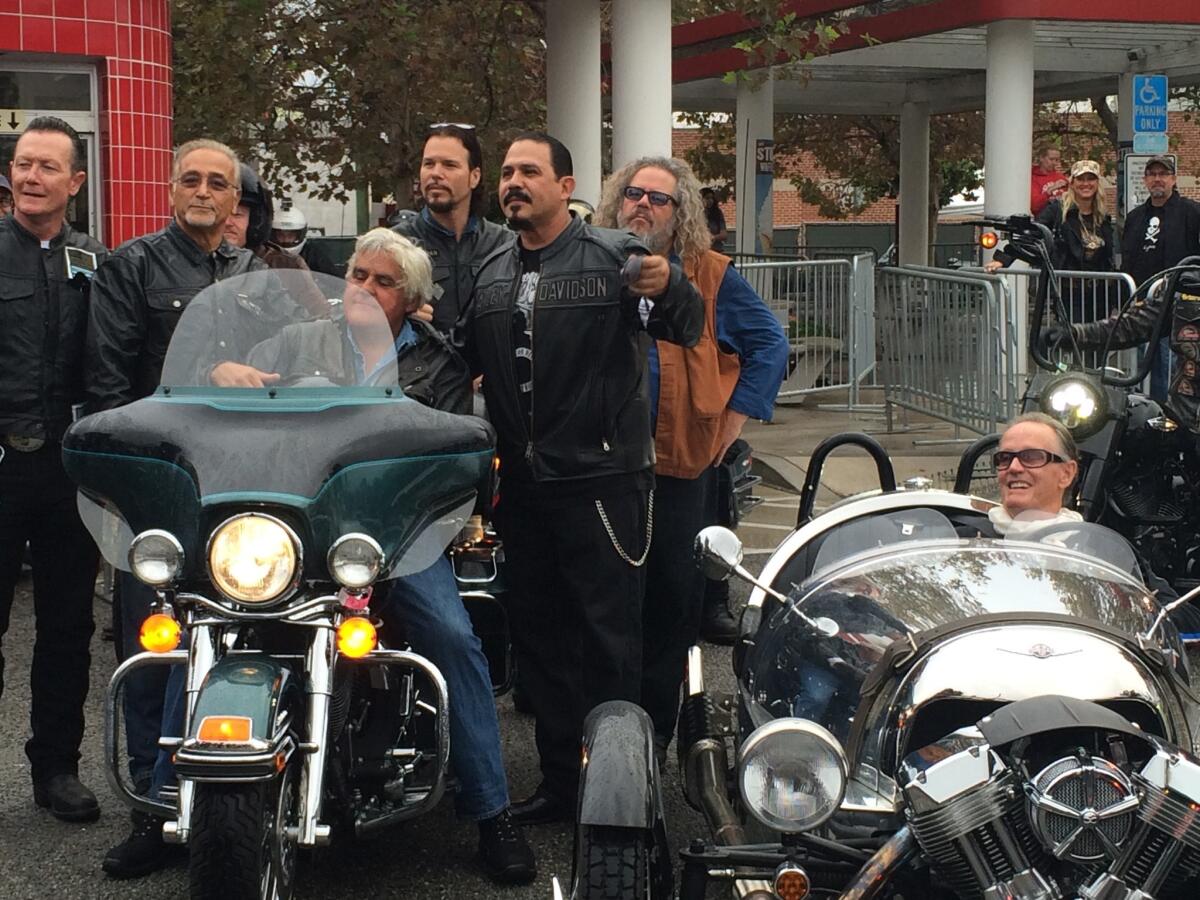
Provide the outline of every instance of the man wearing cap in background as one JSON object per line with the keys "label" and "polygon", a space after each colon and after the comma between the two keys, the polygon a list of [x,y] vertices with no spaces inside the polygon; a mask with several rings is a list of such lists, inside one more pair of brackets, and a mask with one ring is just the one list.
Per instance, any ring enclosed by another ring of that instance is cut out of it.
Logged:
{"label": "man wearing cap in background", "polygon": [[[1156,156],[1147,161],[1144,170],[1144,183],[1150,195],[1145,202],[1129,211],[1125,220],[1122,248],[1122,269],[1139,285],[1159,272],[1176,265],[1185,257],[1200,254],[1200,205],[1180,195],[1176,188],[1176,169],[1172,157]],[[1161,403],[1166,397],[1169,384],[1170,360],[1168,341],[1165,336],[1160,342],[1151,375],[1151,395]]]}
{"label": "man wearing cap in background", "polygon": [[0,174],[0,218],[9,215],[13,209],[13,196],[10,182],[6,176]]}

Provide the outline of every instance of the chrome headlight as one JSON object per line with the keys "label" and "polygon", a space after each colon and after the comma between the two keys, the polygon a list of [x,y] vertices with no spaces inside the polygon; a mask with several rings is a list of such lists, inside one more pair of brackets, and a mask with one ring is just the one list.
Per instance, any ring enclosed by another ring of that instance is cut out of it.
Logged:
{"label": "chrome headlight", "polygon": [[252,604],[269,602],[277,598],[295,583],[300,557],[300,543],[294,532],[278,519],[261,514],[245,513],[226,520],[214,531],[208,545],[208,564],[210,576],[215,586],[224,594],[235,601]]}
{"label": "chrome headlight", "polygon": [[808,720],[795,718],[781,718],[768,723],[755,730],[742,745],[739,754],[739,787],[742,799],[748,811],[767,827],[784,832],[801,832],[815,828],[827,820],[839,807],[845,792],[848,767],[844,752],[835,737],[824,728]]}
{"label": "chrome headlight", "polygon": [[131,573],[145,584],[157,588],[165,587],[173,583],[182,571],[184,563],[184,551],[179,541],[166,530],[152,529],[139,533],[131,542],[128,553],[128,560]]}
{"label": "chrome headlight", "polygon": [[372,584],[379,576],[383,566],[384,554],[379,544],[369,536],[361,533],[351,533],[339,537],[330,548],[327,559],[330,575],[342,586],[352,590],[362,589]]}
{"label": "chrome headlight", "polygon": [[1094,385],[1080,378],[1068,376],[1047,385],[1042,402],[1043,411],[1063,424],[1077,437],[1085,437],[1100,429],[1106,418],[1106,409],[1103,395]]}

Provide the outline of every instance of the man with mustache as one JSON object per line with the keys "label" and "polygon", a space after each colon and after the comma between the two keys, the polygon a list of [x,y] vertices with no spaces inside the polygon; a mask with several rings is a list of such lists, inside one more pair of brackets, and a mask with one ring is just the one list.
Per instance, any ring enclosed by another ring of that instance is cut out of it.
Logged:
{"label": "man with mustache", "polygon": [[646,601],[643,623],[643,665],[641,704],[653,720],[658,750],[664,754],[673,736],[688,648],[699,640],[705,591],[703,575],[693,562],[693,542],[698,531],[716,519],[716,469],[749,418],[770,420],[777,392],[786,373],[788,342],[779,321],[750,285],[731,267],[729,258],[712,250],[700,185],[690,166],[678,159],[646,157],[628,164],[607,180],[597,215],[597,224],[621,227],[636,233],[651,250],[679,263],[705,303],[704,333],[696,346],[686,349],[661,341],[650,345],[649,356],[651,414],[655,432],[657,513],[647,569]]}
{"label": "man with mustache", "polygon": [[680,268],[630,234],[588,225],[567,209],[574,187],[571,154],[560,141],[542,132],[524,132],[509,147],[501,171],[498,197],[518,240],[509,248],[492,254],[482,265],[458,336],[476,373],[481,373],[489,414],[497,432],[501,485],[496,521],[502,533],[513,595],[512,630],[523,686],[534,712],[542,782],[532,797],[512,807],[514,822],[532,824],[569,819],[573,813],[580,768],[579,742],[585,715],[598,703],[615,699],[639,700],[643,590],[653,516],[654,456],[643,334],[691,347],[703,330],[703,302]]}
{"label": "man with mustache", "polygon": [[425,249],[433,264],[435,295],[432,305],[433,325],[447,334],[458,320],[469,301],[471,289],[482,262],[489,254],[513,241],[513,233],[483,217],[485,204],[482,171],[482,150],[475,127],[460,123],[441,123],[432,126],[424,146],[420,170],[420,189],[426,205],[417,217],[400,223],[393,228]]}
{"label": "man with mustache", "polygon": [[[224,239],[225,224],[241,198],[239,158],[228,146],[212,140],[200,139],[183,144],[176,152],[169,192],[175,218],[165,229],[124,243],[96,272],[91,298],[84,383],[91,412],[119,406],[147,396],[157,388],[168,343],[184,309],[201,290],[222,279],[267,267],[248,250],[234,247]],[[139,670],[127,682],[125,713],[130,774],[139,791],[148,791],[158,751],[166,671]],[[159,819],[134,810],[132,832],[126,841],[109,851],[102,866],[115,877],[143,876],[163,866],[166,853]],[[114,601],[114,630],[120,660],[139,652],[138,630],[154,601],[154,592],[127,573],[122,573]],[[230,359],[243,357],[244,351],[280,328],[279,322],[296,317],[298,310],[280,295],[276,306],[237,311],[225,324]],[[255,386],[253,374],[245,385]]]}
{"label": "man with mustache", "polygon": [[[62,467],[60,441],[82,396],[82,351],[86,330],[88,302],[87,276],[71,273],[69,252],[102,259],[106,251],[99,242],[72,229],[65,218],[69,204],[85,183],[83,143],[71,125],[56,117],[33,117],[15,145],[11,171],[15,203],[11,215],[0,214],[0,639],[6,633],[27,542],[33,558],[33,608],[36,636],[30,675],[32,735],[25,745],[36,803],[63,821],[90,822],[100,815],[96,797],[78,778],[79,751],[84,731],[84,707],[89,688],[90,641],[94,628],[92,601],[99,556],[78,514],[75,488]],[[4,658],[0,654],[0,695],[4,686]]]}

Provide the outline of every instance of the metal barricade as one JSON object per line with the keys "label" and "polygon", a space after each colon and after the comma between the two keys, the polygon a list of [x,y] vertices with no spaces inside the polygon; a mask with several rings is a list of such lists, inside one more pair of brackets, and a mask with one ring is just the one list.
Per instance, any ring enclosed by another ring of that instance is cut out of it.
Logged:
{"label": "metal barricade", "polygon": [[909,266],[878,268],[877,281],[882,352],[879,367],[890,431],[892,406],[916,411],[980,434],[990,433],[1014,415],[1022,388],[1020,321],[1015,303],[997,276]]}
{"label": "metal barricade", "polygon": [[[1064,270],[1055,273],[1064,310],[1070,323],[1078,324],[1102,320],[1118,310],[1130,299],[1137,286],[1130,275],[1120,272],[1095,272]],[[1107,360],[1102,359],[1103,354],[1101,350],[1082,351],[1083,363],[1088,368],[1098,369],[1106,365],[1130,372],[1136,371],[1139,361],[1138,348],[1130,348],[1119,351],[1111,351]],[[1028,283],[1029,315],[1033,312],[1032,307],[1042,270],[1038,269],[1010,267],[995,273],[1004,277],[1007,289],[1012,291],[1010,284],[1020,280]],[[1072,364],[1070,349],[1060,347],[1055,359],[1068,365]],[[1059,320],[1048,307],[1042,326]],[[983,269],[972,269],[973,274]]]}
{"label": "metal barricade", "polygon": [[799,260],[747,263],[737,268],[777,317],[788,335],[790,349],[788,372],[778,396],[778,402],[801,401],[812,393],[848,388],[850,405],[857,405],[859,386],[873,374],[875,363],[875,309],[871,254],[863,253],[847,259]]}

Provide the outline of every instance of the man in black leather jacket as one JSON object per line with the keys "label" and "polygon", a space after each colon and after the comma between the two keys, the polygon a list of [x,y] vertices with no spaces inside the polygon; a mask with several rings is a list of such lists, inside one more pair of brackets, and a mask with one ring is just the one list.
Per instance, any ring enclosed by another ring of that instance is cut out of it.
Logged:
{"label": "man in black leather jacket", "polygon": [[489,415],[497,431],[501,484],[497,522],[502,534],[513,592],[512,631],[522,683],[533,709],[543,782],[532,798],[513,806],[514,821],[531,824],[570,818],[579,776],[579,743],[584,717],[596,703],[616,699],[639,700],[642,601],[652,512],[654,451],[650,422],[645,335],[689,346],[698,342],[703,325],[703,302],[678,265],[651,254],[633,234],[588,225],[567,211],[574,185],[570,153],[559,141],[540,132],[520,134],[506,153],[498,195],[518,241],[484,260],[458,336],[476,373],[481,373]]}
{"label": "man in black leather jacket", "polygon": [[472,126],[443,123],[432,127],[423,150],[420,173],[420,190],[427,204],[418,217],[397,224],[393,229],[424,248],[432,260],[435,295],[433,302],[433,324],[444,333],[448,333],[466,308],[474,281],[482,261],[494,251],[511,243],[514,238],[513,232],[483,218],[485,201],[482,171],[482,152],[477,134]]}
{"label": "man in black leather jacket", "polygon": [[[157,388],[167,347],[182,312],[199,291],[222,279],[267,267],[248,250],[234,248],[222,238],[226,222],[239,200],[239,162],[233,151],[219,142],[201,139],[183,144],[175,154],[171,186],[174,220],[161,231],[124,243],[99,269],[93,282],[86,353],[85,384],[90,411],[109,409],[148,396]],[[137,786],[147,790],[157,754],[166,672],[142,671],[129,680],[125,706],[130,773]],[[145,874],[163,866],[165,855],[159,820],[135,811],[131,837],[108,852],[103,864],[105,871],[120,877]],[[114,625],[118,654],[122,660],[140,651],[137,633],[154,600],[154,592],[126,573],[119,581],[114,604]],[[238,309],[236,316],[227,316],[221,340],[229,345],[230,358],[240,358],[248,348],[279,329],[279,320],[298,315],[295,307],[268,308],[257,305]]]}
{"label": "man in black leather jacket", "polygon": [[[68,248],[103,259],[106,251],[100,243],[66,224],[67,205],[85,182],[83,143],[72,127],[59,118],[39,117],[32,120],[13,148],[12,179],[15,206],[12,215],[0,217],[0,639],[6,631],[27,541],[32,552],[36,635],[31,674],[32,736],[25,747],[31,766],[35,802],[66,821],[92,821],[100,814],[96,798],[76,777],[84,728],[84,706],[89,687],[90,641],[93,630],[92,598],[98,561],[96,548],[77,511],[75,489],[62,467],[60,441],[72,418],[72,406],[82,401],[82,357],[88,302],[88,275],[69,272]],[[0,694],[4,683],[4,659],[0,655]]]}

